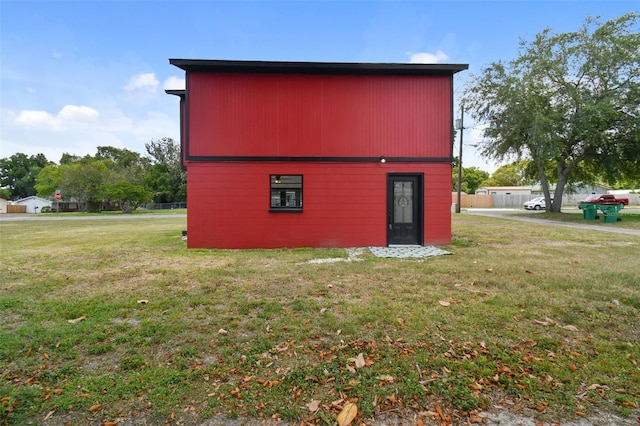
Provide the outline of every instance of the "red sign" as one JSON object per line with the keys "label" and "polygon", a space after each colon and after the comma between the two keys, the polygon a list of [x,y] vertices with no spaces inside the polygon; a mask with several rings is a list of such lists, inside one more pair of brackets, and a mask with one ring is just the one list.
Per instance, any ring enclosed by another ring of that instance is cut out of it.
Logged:
{"label": "red sign", "polygon": [[60,200],[61,199],[61,195],[58,191],[56,194],[55,192],[55,198],[56,200]]}

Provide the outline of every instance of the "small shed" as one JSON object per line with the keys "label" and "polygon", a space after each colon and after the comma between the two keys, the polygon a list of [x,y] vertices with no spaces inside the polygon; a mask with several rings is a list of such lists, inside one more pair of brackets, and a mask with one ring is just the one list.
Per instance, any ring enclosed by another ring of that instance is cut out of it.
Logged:
{"label": "small shed", "polygon": [[26,206],[26,213],[32,213],[36,214],[41,212],[43,207],[52,207],[52,201],[40,197],[34,196],[30,196],[14,201],[13,204],[16,205],[22,205]]}

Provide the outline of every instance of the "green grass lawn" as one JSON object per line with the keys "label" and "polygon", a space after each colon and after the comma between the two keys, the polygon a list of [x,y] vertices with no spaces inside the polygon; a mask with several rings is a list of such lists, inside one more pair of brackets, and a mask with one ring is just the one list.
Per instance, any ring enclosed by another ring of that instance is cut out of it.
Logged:
{"label": "green grass lawn", "polygon": [[640,229],[640,213],[628,213],[624,209],[619,213],[620,221],[613,223],[604,223],[602,215],[602,212],[598,211],[598,220],[584,220],[582,210],[570,210],[559,213],[535,212],[537,213],[517,213],[517,215],[540,219],[582,224],[590,226],[601,226],[619,228]]}
{"label": "green grass lawn", "polygon": [[187,224],[185,216],[116,220],[30,221],[0,222],[2,260],[0,266],[0,425],[60,419],[75,424],[98,424],[142,417],[150,424],[196,424],[214,416],[286,420],[292,423],[332,423],[348,401],[357,404],[359,421],[387,413],[413,413],[425,422],[468,424],[495,407],[530,413],[542,421],[563,420],[605,411],[632,419],[639,417],[640,391],[640,237],[578,230],[471,215],[454,215],[451,255],[425,259],[381,259],[365,253],[356,261],[321,263],[309,261],[326,258],[349,258],[345,249],[219,250],[187,250],[180,234]]}

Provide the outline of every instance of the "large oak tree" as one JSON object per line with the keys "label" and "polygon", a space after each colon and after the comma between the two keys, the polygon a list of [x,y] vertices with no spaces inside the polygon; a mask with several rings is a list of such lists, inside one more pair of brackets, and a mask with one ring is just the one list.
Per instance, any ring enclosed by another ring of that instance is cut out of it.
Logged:
{"label": "large oak tree", "polygon": [[[592,183],[597,180],[640,179],[640,32],[638,26],[639,14],[629,13],[618,18],[602,23],[596,18],[588,18],[579,31],[557,34],[546,28],[530,42],[521,41],[519,56],[508,63],[494,62],[473,77],[465,89],[464,104],[476,120],[487,124],[480,150],[485,157],[501,160],[512,159],[525,159],[533,162],[546,197],[548,210],[559,212],[566,184],[579,180]],[[554,202],[550,203],[549,185],[552,181],[556,183]]]}

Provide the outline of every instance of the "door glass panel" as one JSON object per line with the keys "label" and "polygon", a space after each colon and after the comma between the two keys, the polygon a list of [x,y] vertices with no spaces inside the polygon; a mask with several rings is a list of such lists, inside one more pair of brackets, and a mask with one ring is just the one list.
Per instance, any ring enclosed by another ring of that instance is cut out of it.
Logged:
{"label": "door glass panel", "polygon": [[394,223],[413,223],[413,181],[394,181]]}

